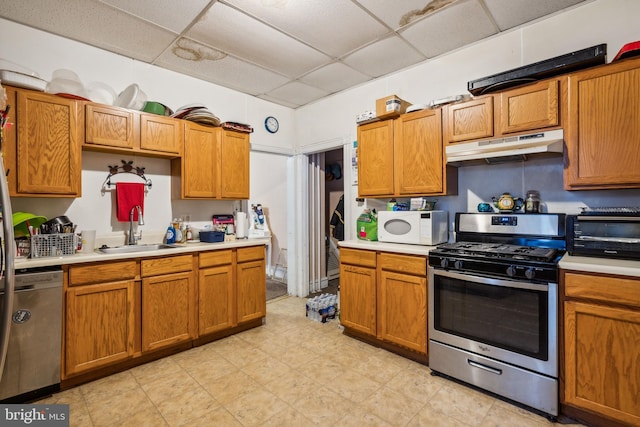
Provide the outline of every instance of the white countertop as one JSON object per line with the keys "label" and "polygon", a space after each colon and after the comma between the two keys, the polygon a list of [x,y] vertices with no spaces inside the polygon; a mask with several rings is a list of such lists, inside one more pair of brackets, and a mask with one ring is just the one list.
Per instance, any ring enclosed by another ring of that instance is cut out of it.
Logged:
{"label": "white countertop", "polygon": [[435,249],[437,246],[430,246],[406,244],[390,243],[376,241],[356,240],[348,240],[339,242],[339,246],[341,247],[357,249],[378,251],[391,252],[415,255],[427,256],[430,250]]}
{"label": "white countertop", "polygon": [[91,262],[138,258],[144,258],[158,256],[170,255],[203,251],[263,245],[267,245],[271,242],[269,238],[254,238],[252,239],[242,239],[228,242],[208,243],[198,242],[194,243],[176,244],[175,248],[115,254],[107,254],[97,251],[90,253],[78,253],[74,255],[55,257],[30,258],[26,259],[16,259],[14,264],[16,269],[40,267]]}
{"label": "white countertop", "polygon": [[625,260],[594,257],[572,256],[567,253],[562,258],[559,263],[560,269],[617,275],[640,277],[640,261]]}

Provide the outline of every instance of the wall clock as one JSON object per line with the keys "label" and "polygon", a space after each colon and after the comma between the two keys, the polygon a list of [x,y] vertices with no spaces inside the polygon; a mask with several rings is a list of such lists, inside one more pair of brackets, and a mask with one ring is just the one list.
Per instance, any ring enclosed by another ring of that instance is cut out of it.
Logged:
{"label": "wall clock", "polygon": [[265,119],[265,127],[268,132],[272,133],[276,133],[279,129],[279,124],[278,120],[274,117],[270,116]]}

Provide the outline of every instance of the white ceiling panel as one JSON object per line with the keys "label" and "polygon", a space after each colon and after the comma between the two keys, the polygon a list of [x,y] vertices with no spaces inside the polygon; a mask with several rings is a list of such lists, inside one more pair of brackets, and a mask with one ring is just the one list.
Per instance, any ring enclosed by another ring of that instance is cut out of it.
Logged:
{"label": "white ceiling panel", "polygon": [[536,1],[524,0],[484,0],[487,7],[491,14],[494,18],[501,31],[518,26],[526,22],[531,21],[569,7],[581,2],[583,0],[540,0]]}
{"label": "white ceiling panel", "polygon": [[370,77],[357,71],[350,67],[340,62],[335,62],[312,72],[300,79],[300,81],[309,85],[325,91],[328,93],[334,93],[362,83],[368,81]]}
{"label": "white ceiling panel", "polygon": [[425,55],[430,58],[458,48],[490,36],[498,32],[491,19],[477,0],[464,0],[453,4],[449,7],[444,8],[431,15],[400,31],[401,35]]}
{"label": "white ceiling panel", "polygon": [[170,49],[158,59],[157,65],[175,71],[186,74],[227,87],[245,92],[254,96],[268,92],[286,83],[289,79],[278,74],[240,60],[231,56],[227,56],[219,60],[210,60],[204,59],[196,61],[184,59],[177,56]]}
{"label": "white ceiling panel", "polygon": [[328,95],[329,93],[302,83],[300,82],[294,81],[272,91],[267,94],[269,96],[276,99],[286,100],[298,106],[304,105],[308,103]]}
{"label": "white ceiling panel", "polygon": [[[434,58],[493,35],[578,5],[587,4],[594,0],[186,0],[0,0],[0,17],[119,54],[294,108],[342,90]],[[19,58],[5,58],[20,63]]]}
{"label": "white ceiling panel", "polygon": [[399,37],[393,36],[374,43],[359,50],[344,58],[343,61],[355,69],[373,77],[378,77],[401,69],[413,64],[423,61],[427,58]]}
{"label": "white ceiling panel", "polygon": [[418,19],[427,14],[430,14],[456,0],[404,0],[400,1],[378,0],[359,0],[360,4],[377,16],[393,29],[396,30]]}
{"label": "white ceiling panel", "polygon": [[268,22],[283,31],[333,57],[339,57],[388,33],[388,29],[357,5],[350,1],[340,0],[277,0],[267,1],[245,0],[225,0],[226,3],[232,4],[264,21]]}
{"label": "white ceiling panel", "polygon": [[181,2],[179,9],[179,13],[176,13],[175,0],[99,0],[107,4],[177,33],[181,33],[209,4],[211,0],[190,0]]}
{"label": "white ceiling panel", "polygon": [[281,73],[290,77],[297,77],[321,65],[330,58],[288,36],[226,5],[216,3],[208,11],[203,18],[186,33],[187,36],[221,50],[243,58],[250,58],[255,63]]}

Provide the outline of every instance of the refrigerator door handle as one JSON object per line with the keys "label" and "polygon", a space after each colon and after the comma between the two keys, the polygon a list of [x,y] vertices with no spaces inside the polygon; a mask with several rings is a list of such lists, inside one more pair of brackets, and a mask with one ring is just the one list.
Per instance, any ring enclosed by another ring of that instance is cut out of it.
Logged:
{"label": "refrigerator door handle", "polygon": [[[0,380],[1,380],[7,355],[9,340],[14,297],[15,279],[14,263],[15,253],[11,203],[7,181],[5,174],[4,161],[0,152],[0,201],[2,209],[3,243],[2,249],[4,261],[0,275],[4,280],[4,303],[2,309],[0,321]],[[0,135],[0,150],[2,149],[1,142],[2,137]]]}

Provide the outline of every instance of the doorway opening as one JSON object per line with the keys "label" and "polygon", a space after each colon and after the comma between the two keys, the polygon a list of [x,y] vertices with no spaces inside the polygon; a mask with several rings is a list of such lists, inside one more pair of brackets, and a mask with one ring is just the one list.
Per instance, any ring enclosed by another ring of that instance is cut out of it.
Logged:
{"label": "doorway opening", "polygon": [[328,293],[337,294],[339,282],[339,253],[338,242],[344,239],[344,204],[343,200],[345,187],[344,170],[343,147],[310,155],[309,160],[309,285],[309,296],[322,293]]}

